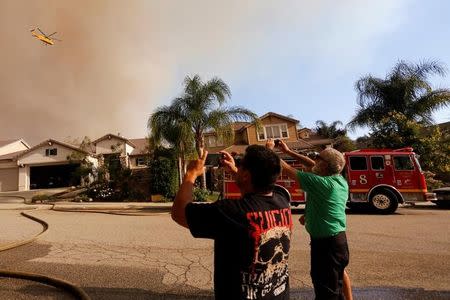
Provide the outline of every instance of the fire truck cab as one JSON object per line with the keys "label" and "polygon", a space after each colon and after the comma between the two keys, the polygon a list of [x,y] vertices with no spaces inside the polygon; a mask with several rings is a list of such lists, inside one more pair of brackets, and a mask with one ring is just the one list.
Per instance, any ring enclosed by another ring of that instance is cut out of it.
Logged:
{"label": "fire truck cab", "polygon": [[349,187],[349,192],[348,207],[353,208],[362,203],[369,204],[376,212],[386,214],[393,213],[397,208],[399,203],[411,202],[430,201],[436,198],[435,193],[428,193],[425,178],[418,160],[418,156],[414,153],[411,147],[393,150],[389,149],[363,149],[345,153],[346,165],[342,175],[347,179]]}

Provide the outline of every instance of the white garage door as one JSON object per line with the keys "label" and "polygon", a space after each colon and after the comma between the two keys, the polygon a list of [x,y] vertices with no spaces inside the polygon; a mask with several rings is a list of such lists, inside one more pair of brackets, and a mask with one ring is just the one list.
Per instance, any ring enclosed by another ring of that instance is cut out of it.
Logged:
{"label": "white garage door", "polygon": [[18,168],[10,168],[8,169],[0,169],[0,192],[9,191],[17,191],[18,189]]}

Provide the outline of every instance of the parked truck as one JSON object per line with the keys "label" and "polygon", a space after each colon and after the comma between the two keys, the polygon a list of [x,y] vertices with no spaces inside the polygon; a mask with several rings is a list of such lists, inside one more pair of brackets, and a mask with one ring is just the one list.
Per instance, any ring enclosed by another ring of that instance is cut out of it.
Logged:
{"label": "parked truck", "polygon": [[[428,192],[425,178],[418,159],[412,148],[407,147],[399,149],[362,149],[344,153],[346,165],[342,173],[349,185],[349,196],[347,205],[350,209],[369,205],[376,213],[387,214],[395,212],[399,204],[407,202],[412,203],[436,200],[436,194]],[[289,178],[284,173],[277,180],[278,185],[285,187],[291,193],[291,204],[295,206],[307,202],[307,194],[299,188],[297,181]],[[225,173],[223,183],[223,198],[240,198],[239,190],[230,174]],[[301,165],[294,161],[288,161],[292,166],[301,170]]]}

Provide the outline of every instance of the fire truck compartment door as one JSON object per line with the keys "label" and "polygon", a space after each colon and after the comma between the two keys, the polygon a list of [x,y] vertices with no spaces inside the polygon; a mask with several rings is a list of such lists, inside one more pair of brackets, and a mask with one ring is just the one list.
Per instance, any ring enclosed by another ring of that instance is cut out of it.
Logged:
{"label": "fire truck compartment door", "polygon": [[375,186],[381,184],[385,184],[392,185],[394,180],[393,175],[392,165],[389,163],[386,164],[387,159],[382,155],[374,155],[369,157],[370,168],[369,169],[368,175],[371,186]]}
{"label": "fire truck compartment door", "polygon": [[418,183],[416,173],[419,170],[416,170],[410,155],[393,155],[393,164],[395,180],[395,185],[399,190],[406,189],[417,189]]}

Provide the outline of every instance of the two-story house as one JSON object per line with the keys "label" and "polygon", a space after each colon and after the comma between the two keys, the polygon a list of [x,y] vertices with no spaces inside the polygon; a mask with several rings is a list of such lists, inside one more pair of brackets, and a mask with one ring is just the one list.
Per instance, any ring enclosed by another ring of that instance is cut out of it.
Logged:
{"label": "two-story house", "polygon": [[133,170],[146,168],[148,164],[148,158],[149,152],[148,143],[148,139],[144,138],[138,139],[128,139],[119,135],[107,134],[92,142],[93,147],[93,151],[97,157],[103,157],[103,161],[114,162],[121,163],[123,167],[129,168]]}
{"label": "two-story house", "polygon": [[[216,176],[215,169],[217,168],[220,155],[219,152],[223,150],[233,154],[242,155],[248,146],[254,144],[265,145],[268,139],[282,139],[293,151],[304,152],[314,150],[319,150],[327,146],[332,145],[333,140],[317,137],[312,130],[306,128],[298,129],[299,121],[295,119],[272,112],[269,112],[260,117],[261,125],[259,129],[254,123],[244,122],[237,122],[233,124],[234,128],[234,140],[227,144],[218,138],[214,132],[205,133],[205,145],[209,153],[206,163],[207,165],[207,185],[210,187]],[[290,157],[285,157],[281,156],[285,159],[290,159]]]}
{"label": "two-story house", "polygon": [[218,152],[222,150],[226,151],[230,153],[243,154],[248,145],[256,144],[265,145],[268,139],[281,139],[292,149],[298,151],[303,151],[315,149],[319,149],[325,146],[332,144],[332,140],[328,139],[315,138],[314,134],[311,130],[306,128],[300,129],[298,127],[299,121],[295,119],[272,112],[269,112],[260,117],[261,125],[259,129],[254,123],[242,122],[238,122],[234,124],[234,142],[226,144],[218,138],[214,132],[205,133],[205,144],[210,156],[207,161],[213,164],[218,160]]}

